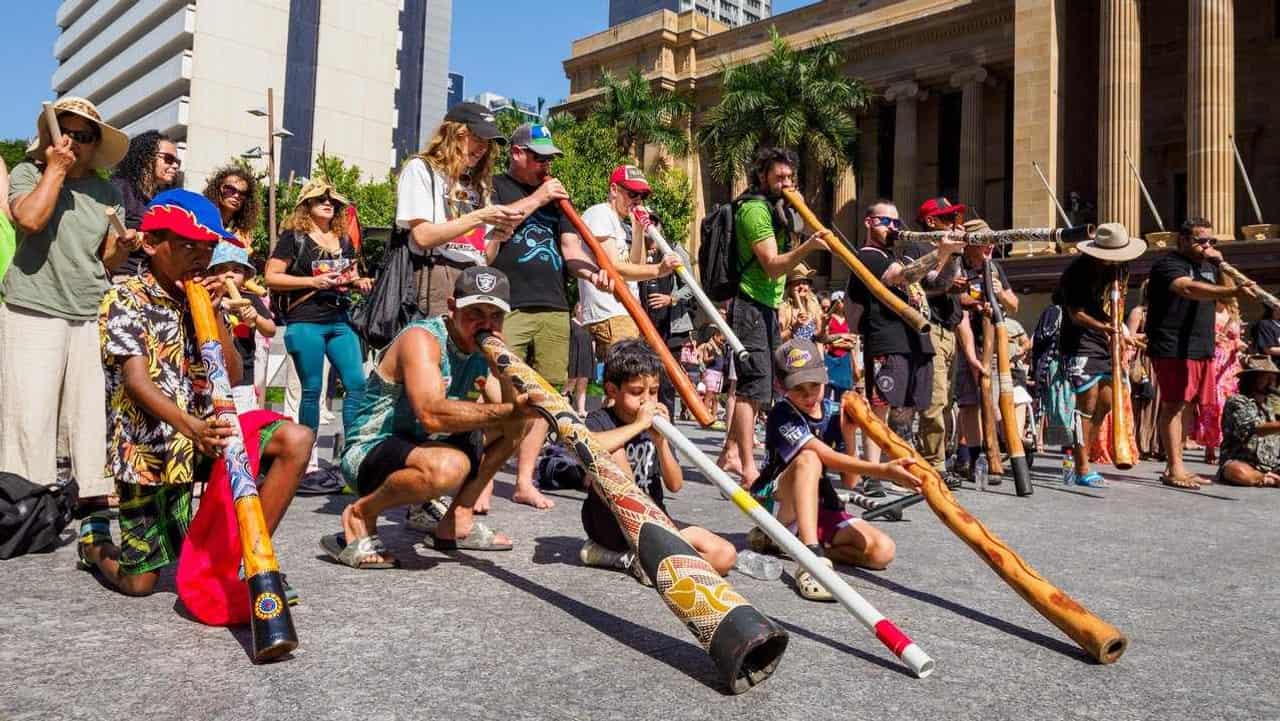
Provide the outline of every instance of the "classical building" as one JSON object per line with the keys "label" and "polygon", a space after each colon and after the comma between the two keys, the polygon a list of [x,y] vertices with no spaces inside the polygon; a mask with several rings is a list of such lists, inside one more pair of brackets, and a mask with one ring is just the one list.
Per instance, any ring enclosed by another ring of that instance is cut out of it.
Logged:
{"label": "classical building", "polygon": [[[1280,221],[1280,134],[1269,131],[1275,113],[1269,105],[1280,89],[1280,2],[1268,0],[824,0],[755,24],[734,29],[694,12],[652,14],[575,41],[565,67],[571,94],[558,110],[584,113],[596,99],[602,69],[619,74],[637,65],[657,86],[690,94],[697,106],[693,126],[719,99],[722,68],[766,55],[770,26],[798,47],[823,39],[837,42],[846,54],[846,72],[870,85],[877,97],[861,120],[857,158],[834,182],[805,177],[805,191],[851,240],[859,237],[861,204],[877,196],[894,197],[907,218],[925,198],[941,195],[972,205],[995,227],[1061,226],[1054,203],[1035,171],[1040,167],[1075,221],[1117,221],[1144,233],[1158,230],[1129,165],[1139,169],[1166,228],[1173,229],[1188,216],[1210,217],[1222,237],[1241,237],[1241,226],[1257,222],[1235,164],[1230,140],[1234,135],[1265,218]],[[1006,266],[1024,291],[1043,291],[1055,284],[1066,257],[1011,258]],[[690,158],[670,160],[690,171],[699,212],[730,197],[730,189],[714,182],[696,151]],[[1261,253],[1269,243],[1249,249],[1250,256],[1280,258],[1280,248]],[[826,261],[832,283],[842,283],[847,271]],[[1280,277],[1280,269],[1260,268],[1265,278]],[[1050,248],[1018,248],[1019,255]]]}

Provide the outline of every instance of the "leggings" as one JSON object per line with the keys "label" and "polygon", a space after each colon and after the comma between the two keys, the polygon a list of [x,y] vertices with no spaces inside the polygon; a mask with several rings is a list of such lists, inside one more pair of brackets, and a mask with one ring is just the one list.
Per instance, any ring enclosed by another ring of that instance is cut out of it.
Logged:
{"label": "leggings", "polygon": [[325,356],[337,370],[346,392],[343,404],[343,436],[347,437],[363,401],[365,385],[361,345],[357,335],[344,317],[329,323],[298,322],[287,324],[284,338],[286,349],[293,360],[301,385],[301,399],[299,407],[299,422],[317,432],[319,424],[319,407]]}

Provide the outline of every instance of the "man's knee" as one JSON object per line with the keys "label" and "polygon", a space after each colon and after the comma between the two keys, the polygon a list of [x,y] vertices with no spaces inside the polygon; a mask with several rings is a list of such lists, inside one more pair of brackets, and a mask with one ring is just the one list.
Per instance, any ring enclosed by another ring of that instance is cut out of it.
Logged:
{"label": "man's knee", "polygon": [[426,485],[434,492],[438,494],[451,492],[458,487],[471,471],[471,462],[462,451],[451,448],[436,447],[427,449],[425,453],[416,454],[410,461],[411,468],[418,471]]}

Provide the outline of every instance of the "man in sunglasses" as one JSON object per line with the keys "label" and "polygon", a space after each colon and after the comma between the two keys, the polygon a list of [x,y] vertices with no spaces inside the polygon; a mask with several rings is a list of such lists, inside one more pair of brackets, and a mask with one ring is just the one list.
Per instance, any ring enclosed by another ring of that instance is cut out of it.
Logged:
{"label": "man in sunglasses", "polygon": [[1157,428],[1166,452],[1166,466],[1160,480],[1165,485],[1194,490],[1209,481],[1185,469],[1182,456],[1185,433],[1182,414],[1196,399],[1213,397],[1215,380],[1212,366],[1215,340],[1214,321],[1216,302],[1243,295],[1255,296],[1252,283],[1237,287],[1217,284],[1215,266],[1223,257],[1217,249],[1212,223],[1205,218],[1190,218],[1181,225],[1176,252],[1167,254],[1152,266],[1149,277],[1146,331],[1149,355],[1160,394]]}

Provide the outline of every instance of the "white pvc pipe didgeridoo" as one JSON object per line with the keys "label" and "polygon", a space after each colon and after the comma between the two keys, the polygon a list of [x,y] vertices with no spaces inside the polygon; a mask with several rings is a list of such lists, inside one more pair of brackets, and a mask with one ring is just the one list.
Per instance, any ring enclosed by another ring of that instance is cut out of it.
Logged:
{"label": "white pvc pipe didgeridoo", "polygon": [[[676,272],[684,284],[689,287],[696,301],[715,326],[725,337],[726,341],[738,359],[745,362],[748,356],[746,349],[731,329],[716,307],[707,296],[693,277],[688,268],[682,261],[676,268]],[[651,239],[662,254],[680,256],[676,254],[657,228],[650,224],[646,232],[647,237]]]}
{"label": "white pvc pipe didgeridoo", "polygon": [[763,531],[788,554],[807,570],[847,609],[920,678],[928,677],[934,670],[934,661],[909,637],[851,587],[847,582],[824,563],[765,509],[745,490],[732,481],[727,474],[664,418],[655,415],[652,426],[671,443],[726,495]]}

